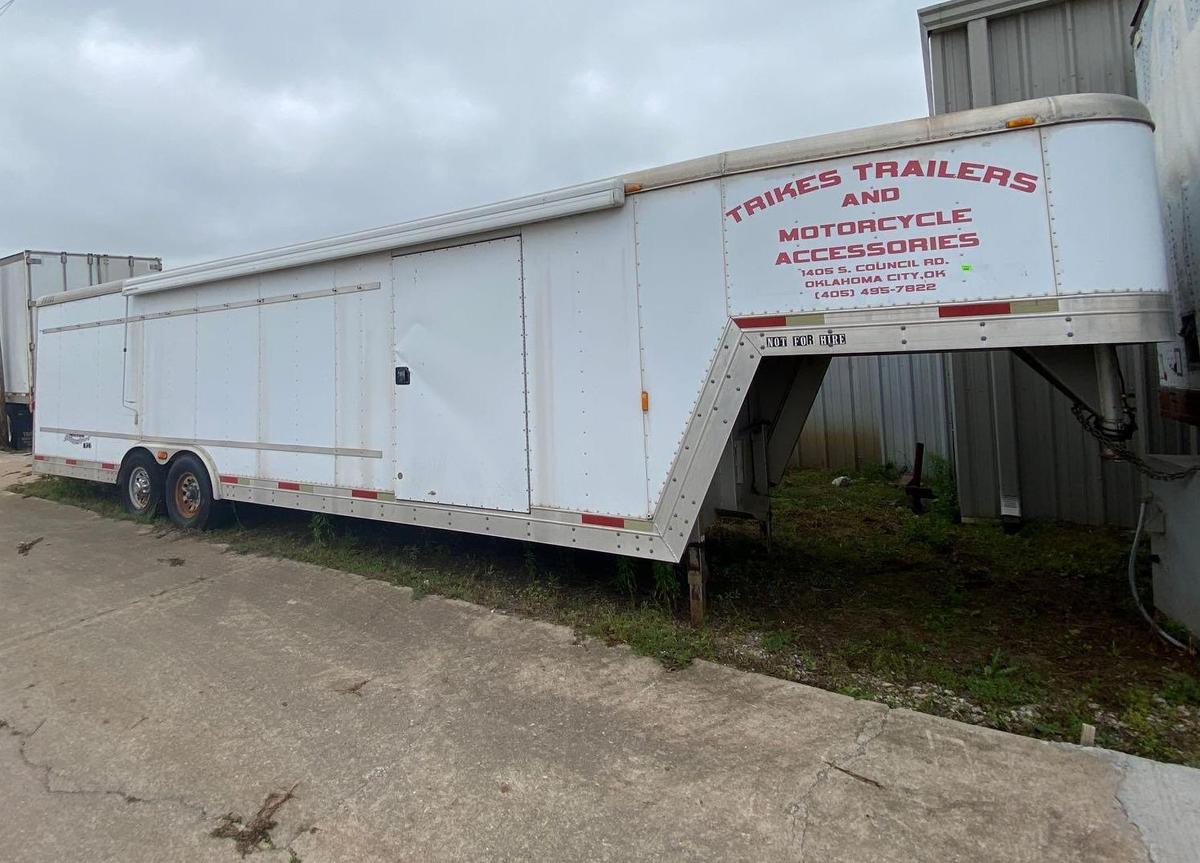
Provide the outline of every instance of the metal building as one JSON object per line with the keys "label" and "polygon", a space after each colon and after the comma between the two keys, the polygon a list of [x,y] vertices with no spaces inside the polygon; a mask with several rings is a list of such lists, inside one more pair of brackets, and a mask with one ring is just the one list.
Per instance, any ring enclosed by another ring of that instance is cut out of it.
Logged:
{"label": "metal building", "polygon": [[[1064,397],[1005,350],[946,355],[835,359],[799,447],[800,462],[810,466],[849,467],[878,461],[909,462],[914,440],[923,439],[929,450],[954,462],[962,511],[965,518],[1021,517],[1058,519],[1083,523],[1132,524],[1140,489],[1137,476],[1129,465],[1100,461],[1097,445],[1077,424]],[[1136,94],[1130,28],[1137,4],[1134,0],[952,0],[919,11],[930,113],[938,114],[1043,96],[1082,92]],[[1153,349],[1123,348],[1122,359],[1128,386],[1137,396],[1141,446],[1150,451],[1170,453],[1197,451],[1197,430],[1157,416],[1157,361]]]}

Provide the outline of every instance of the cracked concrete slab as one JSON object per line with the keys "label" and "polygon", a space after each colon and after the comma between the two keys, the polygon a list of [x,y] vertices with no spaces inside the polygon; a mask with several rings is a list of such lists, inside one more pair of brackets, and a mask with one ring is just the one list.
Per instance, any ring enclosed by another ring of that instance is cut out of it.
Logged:
{"label": "cracked concrete slab", "polygon": [[[296,791],[275,815],[274,843],[303,860],[556,859],[936,860],[1145,861],[1158,829],[1119,797],[1130,767],[1090,751],[1001,734],[701,662],[674,674],[626,650],[579,639],[565,629],[435,597],[414,600],[408,590],[317,567],[230,554],[215,544],[0,492],[0,721],[0,820],[23,828],[0,831],[0,859],[93,859],[238,859],[233,843],[208,836],[225,812],[250,818],[271,792]],[[1200,772],[1175,767],[1180,788],[1200,789]],[[22,557],[14,548],[35,532],[46,540]]]}

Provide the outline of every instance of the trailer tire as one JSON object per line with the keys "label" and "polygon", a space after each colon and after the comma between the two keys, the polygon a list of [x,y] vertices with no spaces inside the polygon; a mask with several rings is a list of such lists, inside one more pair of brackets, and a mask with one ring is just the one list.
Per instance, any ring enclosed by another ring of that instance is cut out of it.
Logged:
{"label": "trailer tire", "polygon": [[210,526],[215,506],[210,478],[206,469],[200,459],[189,453],[183,453],[175,459],[168,470],[164,495],[168,514],[177,525],[183,528],[203,530]]}
{"label": "trailer tire", "polygon": [[136,451],[127,457],[118,475],[118,486],[125,510],[132,515],[143,518],[151,518],[160,512],[163,504],[164,472],[149,453],[142,451]]}

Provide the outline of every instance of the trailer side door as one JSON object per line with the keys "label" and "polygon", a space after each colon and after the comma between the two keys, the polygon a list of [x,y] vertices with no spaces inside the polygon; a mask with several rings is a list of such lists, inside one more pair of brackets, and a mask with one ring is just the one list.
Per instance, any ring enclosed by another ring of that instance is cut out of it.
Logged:
{"label": "trailer side door", "polygon": [[528,513],[530,505],[525,369],[525,347],[521,239],[513,237],[392,258],[395,392],[393,432],[396,499]]}

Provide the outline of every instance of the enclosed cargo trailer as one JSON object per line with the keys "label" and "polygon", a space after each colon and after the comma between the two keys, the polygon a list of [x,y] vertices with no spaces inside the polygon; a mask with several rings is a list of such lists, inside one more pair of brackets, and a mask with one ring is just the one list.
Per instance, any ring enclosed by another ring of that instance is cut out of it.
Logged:
{"label": "enclosed cargo trailer", "polygon": [[[832,355],[1011,348],[1093,407],[1098,430],[1119,439],[1132,431],[1113,359],[1114,345],[1170,339],[1171,312],[1148,113],[1132,98],[1093,95],[1042,99],[742,150],[415,222],[147,275],[40,300],[35,471],[118,483],[131,511],[151,511],[161,498],[177,523],[201,527],[218,500],[244,501],[678,561],[719,511],[746,513],[769,523],[769,488],[780,478]],[[703,593],[698,555],[694,554],[693,590]]]}
{"label": "enclosed cargo trailer", "polygon": [[[1163,415],[1200,428],[1200,161],[1200,5],[1182,0],[1143,0],[1138,7],[1132,31],[1139,96],[1154,110],[1159,125],[1154,139],[1168,243],[1169,277],[1176,303],[1175,340],[1159,344],[1160,408]],[[1185,625],[1195,639],[1200,636],[1200,457],[1162,454],[1153,459],[1161,474],[1149,483],[1149,501],[1143,505],[1138,524],[1151,534],[1154,603],[1156,610]]]}
{"label": "enclosed cargo trailer", "polygon": [[162,259],[152,257],[26,250],[0,258],[0,444],[16,448],[28,446],[31,440],[30,407],[33,400],[34,302],[44,296],[162,270]]}
{"label": "enclosed cargo trailer", "polygon": [[1200,4],[1178,0],[1144,0],[1139,4],[1132,31],[1139,97],[1152,108],[1159,125],[1155,139],[1156,153],[1168,244],[1169,282],[1176,300],[1176,339],[1159,345],[1160,405],[1163,415],[1194,425],[1200,425],[1200,206]]}

